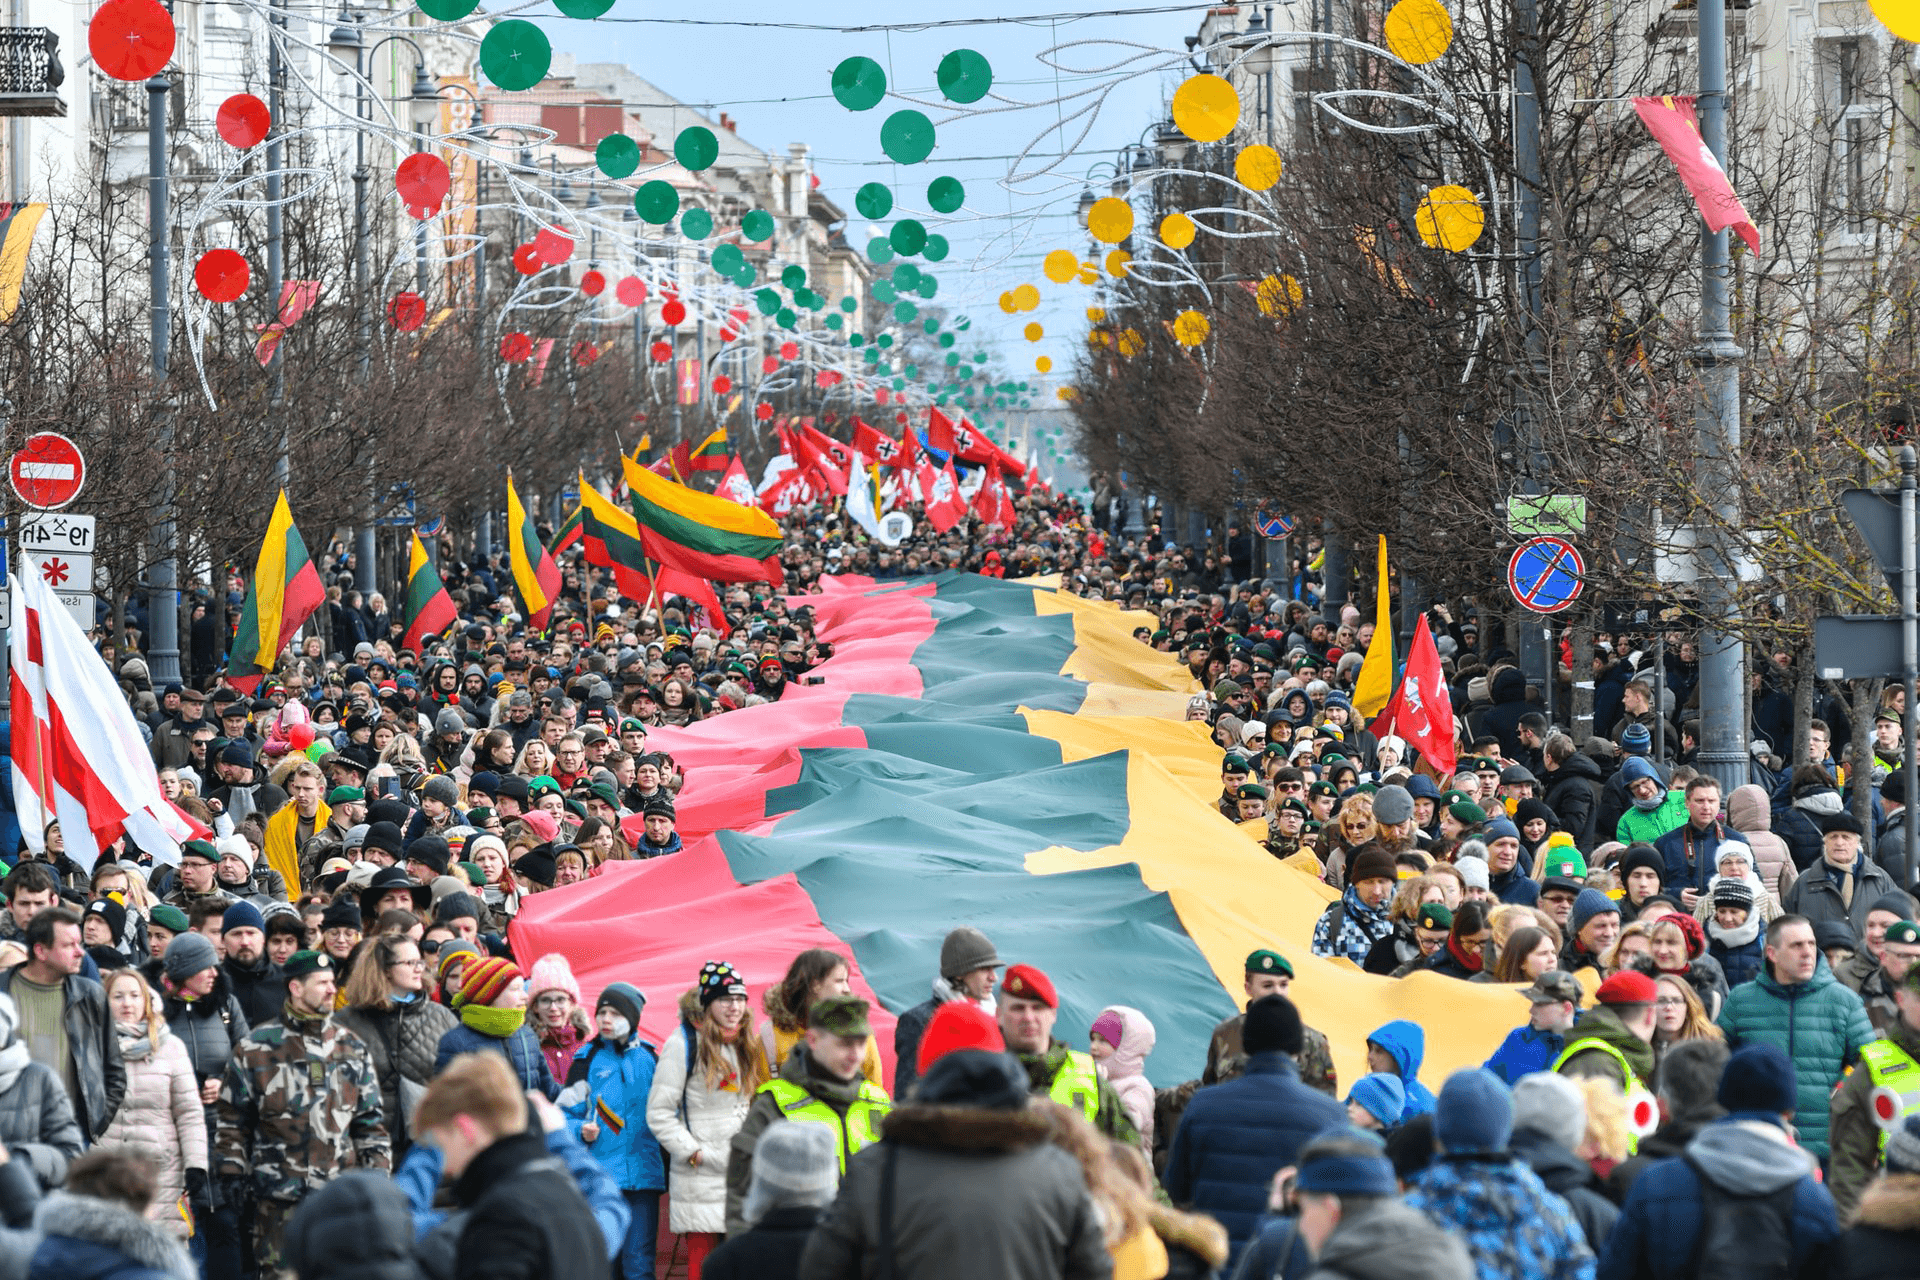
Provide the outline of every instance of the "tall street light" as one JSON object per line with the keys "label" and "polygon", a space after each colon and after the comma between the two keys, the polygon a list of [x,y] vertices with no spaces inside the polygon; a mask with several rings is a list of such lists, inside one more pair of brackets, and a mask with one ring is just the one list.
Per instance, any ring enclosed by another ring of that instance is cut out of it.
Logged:
{"label": "tall street light", "polygon": [[[159,508],[161,519],[154,530],[154,558],[149,567],[148,664],[157,688],[181,681],[178,640],[177,529],[174,518],[175,480],[172,461],[173,419],[165,388],[169,366],[170,312],[170,268],[167,200],[169,181],[167,114],[171,83],[161,74],[147,81],[150,221],[150,357],[156,399],[152,407],[155,420],[155,440],[162,462]],[[215,591],[212,603],[225,616],[225,591]]]}

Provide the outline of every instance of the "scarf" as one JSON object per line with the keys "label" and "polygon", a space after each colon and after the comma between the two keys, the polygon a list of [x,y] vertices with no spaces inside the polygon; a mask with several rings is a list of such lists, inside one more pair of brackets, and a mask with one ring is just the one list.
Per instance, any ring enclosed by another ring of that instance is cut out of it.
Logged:
{"label": "scarf", "polygon": [[1636,795],[1631,797],[1631,803],[1635,809],[1644,812],[1650,812],[1658,809],[1666,803],[1669,792],[1663,789],[1658,791],[1651,797],[1643,798]]}
{"label": "scarf", "polygon": [[1446,944],[1446,948],[1450,955],[1463,967],[1472,972],[1481,972],[1484,962],[1484,952],[1470,956],[1459,949],[1454,938],[1450,934]]}
{"label": "scarf", "polygon": [[1749,911],[1747,920],[1743,924],[1732,929],[1723,929],[1715,922],[1710,919],[1706,926],[1706,931],[1712,939],[1729,949],[1744,947],[1754,941],[1759,935],[1761,923],[1757,909]]}
{"label": "scarf", "polygon": [[328,1017],[328,1013],[313,1014],[299,1010],[290,999],[283,1003],[282,1020],[284,1026],[297,1035],[318,1035],[324,1027]]}
{"label": "scarf", "polygon": [[525,1009],[502,1009],[491,1006],[477,1006],[469,1004],[461,1008],[459,1016],[463,1024],[481,1034],[489,1037],[503,1040],[511,1036],[525,1024]]}
{"label": "scarf", "polygon": [[[936,1003],[944,1004],[968,998],[942,976],[938,976],[933,980],[932,991]],[[996,1014],[997,1004],[996,997],[990,992],[986,999],[971,1002],[990,1016]]]}
{"label": "scarf", "polygon": [[20,1076],[32,1060],[30,1051],[24,1041],[16,1040],[4,1049],[0,1049],[0,1095],[11,1091]]}
{"label": "scarf", "polygon": [[143,1060],[151,1055],[155,1047],[147,1026],[141,1023],[116,1023],[116,1031],[123,1060],[130,1062]]}

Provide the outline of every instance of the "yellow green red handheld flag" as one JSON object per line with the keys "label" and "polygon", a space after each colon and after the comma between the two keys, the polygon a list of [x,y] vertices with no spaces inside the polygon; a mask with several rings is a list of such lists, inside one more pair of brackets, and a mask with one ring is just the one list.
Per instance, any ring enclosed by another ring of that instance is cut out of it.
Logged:
{"label": "yellow green red handheld flag", "polygon": [[560,592],[560,573],[557,565],[540,539],[534,521],[521,502],[509,473],[507,488],[509,543],[511,572],[526,609],[529,625],[536,630],[544,629],[548,623],[553,605]]}
{"label": "yellow green red handheld flag", "polygon": [[457,610],[417,532],[411,535],[410,561],[404,603],[405,628],[399,646],[419,654],[425,637],[440,634],[457,619]]}
{"label": "yellow green red handheld flag", "polygon": [[258,557],[228,658],[228,682],[250,695],[294,634],[324,601],[324,591],[301,535],[293,523],[285,490],[278,497]]}

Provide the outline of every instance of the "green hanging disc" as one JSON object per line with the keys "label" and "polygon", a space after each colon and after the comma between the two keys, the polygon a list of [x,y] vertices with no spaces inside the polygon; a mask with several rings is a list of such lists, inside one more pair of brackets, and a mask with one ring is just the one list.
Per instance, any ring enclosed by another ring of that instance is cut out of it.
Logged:
{"label": "green hanging disc", "polygon": [[890,304],[897,300],[898,295],[890,281],[881,279],[875,281],[871,284],[869,292],[874,300],[883,304]]}
{"label": "green hanging disc", "polygon": [[889,241],[895,251],[903,255],[918,254],[925,246],[927,235],[924,226],[916,220],[904,219],[895,223],[889,234]]}
{"label": "green hanging disc", "polygon": [[614,0],[554,0],[555,5],[562,13],[571,18],[586,20],[596,19],[611,9]]}
{"label": "green hanging disc", "polygon": [[939,335],[939,345],[944,348],[951,348],[955,342],[955,335],[950,332]]}
{"label": "green hanging disc", "polygon": [[781,328],[792,329],[796,321],[795,313],[791,309],[783,308],[776,313],[775,320]]}
{"label": "green hanging disc", "polygon": [[870,58],[857,56],[847,58],[837,65],[832,74],[832,94],[843,107],[853,111],[865,111],[878,105],[885,97],[887,85],[885,72],[879,64]]}
{"label": "green hanging disc", "polygon": [[664,225],[672,221],[679,208],[679,196],[670,184],[662,180],[652,180],[641,185],[634,194],[634,207],[639,216],[646,222],[657,225]]}
{"label": "green hanging disc", "polygon": [[702,126],[691,126],[681,131],[675,138],[673,150],[676,161],[684,168],[692,172],[699,172],[712,166],[718,157],[718,139],[712,131]]}
{"label": "green hanging disc", "polygon": [[893,338],[891,334],[882,333],[877,340],[877,345],[882,348],[890,348],[893,344]]}
{"label": "green hanging disc", "polygon": [[[744,263],[743,254],[737,245],[729,243],[717,246],[713,251],[711,257],[711,265],[717,274],[730,277],[735,276]],[[687,219],[683,216],[682,225],[684,230]]]}
{"label": "green hanging disc", "polygon": [[423,0],[419,8],[430,17],[440,21],[452,22],[465,18],[477,8],[478,0]]}
{"label": "green hanging disc", "polygon": [[891,114],[883,124],[881,131],[881,142],[884,153],[897,163],[912,164],[925,160],[934,148],[936,137],[934,125],[923,113],[912,109],[904,109]]}
{"label": "green hanging disc", "polygon": [[779,294],[771,288],[763,288],[756,293],[755,300],[757,308],[763,316],[772,316],[781,308],[782,302]]}
{"label": "green hanging disc", "polygon": [[895,266],[890,280],[897,290],[910,291],[916,288],[920,277],[919,269],[912,264],[903,262]]}
{"label": "green hanging disc", "polygon": [[752,263],[744,263],[732,275],[733,282],[743,289],[752,287],[757,281],[757,273]]}
{"label": "green hanging disc", "polygon": [[846,313],[851,314],[858,310],[858,303],[856,299],[849,295],[842,298],[839,304],[841,310]]}
{"label": "green hanging disc", "polygon": [[969,49],[958,49],[947,54],[938,64],[936,78],[943,95],[950,101],[965,104],[978,101],[990,91],[993,80],[992,69],[987,59],[977,52]]}
{"label": "green hanging disc", "polygon": [[680,221],[680,228],[682,235],[689,239],[698,240],[707,238],[713,232],[713,218],[709,212],[700,208],[692,208],[682,215]]}
{"label": "green hanging disc", "polygon": [[927,196],[929,206],[938,213],[953,213],[960,209],[964,202],[965,196],[963,184],[957,179],[951,176],[940,176],[928,185]]}
{"label": "green hanging disc", "polygon": [[775,223],[772,215],[762,209],[755,209],[748,212],[742,219],[741,228],[743,236],[750,242],[759,243],[771,239],[775,232]]}
{"label": "green hanging disc", "polygon": [[481,67],[488,80],[499,88],[510,91],[525,91],[545,78],[551,65],[551,46],[544,32],[533,23],[519,19],[509,19],[495,24],[483,38],[480,49]]}
{"label": "green hanging disc", "polygon": [[844,317],[838,313],[828,315],[825,320],[825,326],[831,330],[838,331],[844,326]]}
{"label": "green hanging disc", "polygon": [[868,245],[867,254],[871,262],[878,264],[883,264],[892,260],[894,253],[892,246],[885,236],[873,238]]}
{"label": "green hanging disc", "polygon": [[848,342],[849,346],[856,349],[861,347],[865,344],[865,339],[863,335],[857,332],[850,332],[848,336]]}
{"label": "green hanging disc", "polygon": [[940,323],[937,317],[928,317],[923,324],[924,332],[930,335],[937,333]]}
{"label": "green hanging disc", "polygon": [[959,362],[959,357],[958,353],[950,352],[944,357],[947,367],[956,367]]}
{"label": "green hanging disc", "polygon": [[804,268],[796,264],[787,266],[782,270],[780,279],[783,287],[793,291],[805,285],[807,278]]}
{"label": "green hanging disc", "polygon": [[928,235],[926,243],[921,254],[926,260],[933,262],[943,261],[948,255],[950,251],[949,241],[943,236],[936,233]]}
{"label": "green hanging disc", "polygon": [[931,299],[937,295],[938,289],[938,282],[932,274],[923,274],[916,287],[915,291],[922,299]]}
{"label": "green hanging disc", "polygon": [[896,320],[903,324],[910,322],[918,316],[918,308],[912,303],[904,300],[897,303],[893,310]]}
{"label": "green hanging disc", "polygon": [[605,176],[614,179],[626,178],[636,170],[642,157],[638,143],[626,134],[614,133],[602,138],[597,145],[595,153],[596,165]]}
{"label": "green hanging disc", "polygon": [[857,211],[867,219],[878,220],[887,217],[893,207],[893,197],[889,188],[880,182],[869,182],[861,186],[856,192],[855,203]]}

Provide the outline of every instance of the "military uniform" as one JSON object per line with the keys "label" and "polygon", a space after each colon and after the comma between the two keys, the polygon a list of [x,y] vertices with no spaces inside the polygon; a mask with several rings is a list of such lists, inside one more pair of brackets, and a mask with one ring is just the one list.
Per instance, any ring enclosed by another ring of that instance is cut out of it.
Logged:
{"label": "military uniform", "polygon": [[1081,1112],[1104,1134],[1120,1142],[1138,1144],[1139,1136],[1112,1084],[1096,1073],[1091,1057],[1054,1039],[1044,1054],[1017,1053],[1016,1057],[1027,1072],[1034,1095],[1046,1097]]}
{"label": "military uniform", "polygon": [[[283,1224],[302,1197],[350,1167],[391,1173],[391,1143],[382,1116],[379,1082],[364,1042],[326,1017],[299,1017],[289,1003],[280,1022],[255,1030],[233,1050],[217,1105],[215,1174],[226,1186],[251,1199],[256,1258],[263,1278],[280,1273]],[[288,960],[288,977],[299,977],[298,965],[305,960],[309,972],[328,967],[325,957],[303,952]]]}
{"label": "military uniform", "polygon": [[[1245,1014],[1238,1014],[1216,1025],[1210,1040],[1207,1063],[1200,1081],[1201,1086],[1209,1086],[1236,1078],[1243,1073],[1248,1056],[1244,1051],[1241,1040]],[[1330,1096],[1338,1097],[1337,1077],[1327,1036],[1312,1028],[1303,1026],[1303,1047],[1300,1053],[1293,1055],[1303,1083]]]}

